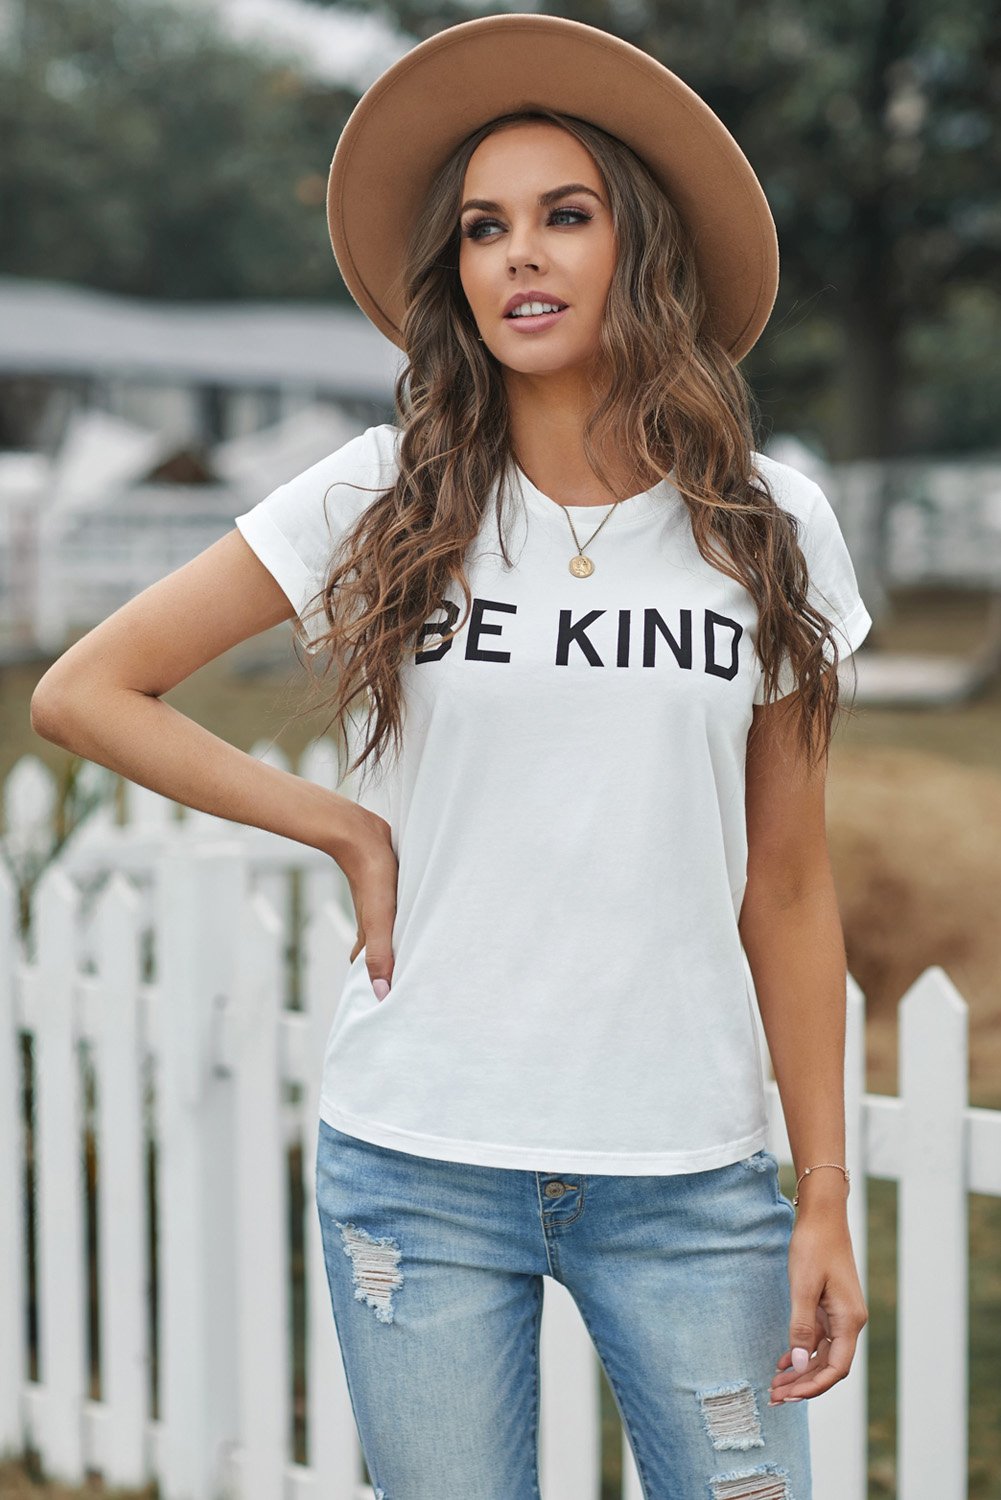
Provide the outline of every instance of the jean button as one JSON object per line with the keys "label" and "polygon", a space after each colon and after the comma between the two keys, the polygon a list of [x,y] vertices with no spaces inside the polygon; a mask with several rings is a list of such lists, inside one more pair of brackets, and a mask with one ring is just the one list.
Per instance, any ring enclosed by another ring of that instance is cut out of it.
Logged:
{"label": "jean button", "polygon": [[544,1192],[546,1197],[553,1198],[561,1196],[566,1190],[565,1184],[558,1182],[551,1182],[545,1185]]}

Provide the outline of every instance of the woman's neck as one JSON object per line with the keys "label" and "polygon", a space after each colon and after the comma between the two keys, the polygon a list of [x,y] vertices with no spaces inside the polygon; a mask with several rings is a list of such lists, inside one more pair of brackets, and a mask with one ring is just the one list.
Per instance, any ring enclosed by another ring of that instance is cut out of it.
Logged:
{"label": "woman's neck", "polygon": [[629,455],[622,453],[605,463],[612,488],[604,484],[586,462],[581,444],[558,446],[548,441],[525,444],[512,443],[513,453],[519,466],[539,491],[560,504],[601,507],[647,491],[659,481],[660,475],[629,461]]}
{"label": "woman's neck", "polygon": [[602,454],[608,482],[603,482],[586,460],[583,442],[583,426],[589,407],[598,397],[598,391],[589,384],[583,385],[581,371],[567,372],[560,376],[541,379],[512,374],[507,383],[510,444],[517,463],[537,489],[558,503],[600,507],[645,492],[656,484],[661,476],[643,467],[624,444]]}

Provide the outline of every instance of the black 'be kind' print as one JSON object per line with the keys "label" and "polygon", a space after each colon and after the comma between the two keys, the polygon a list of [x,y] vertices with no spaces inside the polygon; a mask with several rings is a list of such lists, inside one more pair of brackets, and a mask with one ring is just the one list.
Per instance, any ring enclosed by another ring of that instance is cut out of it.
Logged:
{"label": "black 'be kind' print", "polygon": [[[647,668],[668,664],[684,670],[695,670],[732,680],[739,670],[738,646],[744,630],[740,623],[709,609],[702,610],[702,629],[696,658],[692,609],[679,609],[675,632],[656,608],[638,610],[620,609],[615,612],[614,659],[604,660],[588,632],[608,612],[597,608],[575,619],[573,609],[560,609],[553,636],[553,665],[558,667],[581,661],[593,667],[640,665]],[[516,615],[517,605],[474,596],[466,629],[463,655],[466,661],[510,663],[511,651],[490,649],[482,641],[503,635],[503,623],[487,618],[489,612]],[[419,634],[420,642],[453,631],[462,613],[459,604],[447,599],[440,605],[446,619],[425,623]],[[439,661],[456,645],[463,649],[462,637],[456,637],[417,651],[414,659],[417,664]]]}

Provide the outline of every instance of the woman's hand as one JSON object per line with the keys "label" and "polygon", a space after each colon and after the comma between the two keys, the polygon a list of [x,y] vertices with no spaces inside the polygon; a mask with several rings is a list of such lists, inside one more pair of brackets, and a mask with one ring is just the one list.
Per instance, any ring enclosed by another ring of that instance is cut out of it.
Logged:
{"label": "woman's hand", "polygon": [[840,1204],[824,1205],[802,1213],[794,1225],[789,1250],[789,1274],[791,1294],[790,1347],[782,1356],[771,1382],[771,1405],[785,1400],[810,1398],[826,1391],[849,1373],[859,1334],[869,1317],[858,1275],[844,1207]]}
{"label": "woman's hand", "polygon": [[392,937],[397,901],[398,861],[392,846],[390,823],[376,814],[357,805],[357,817],[352,826],[350,836],[339,847],[334,857],[348,880],[357,923],[356,943],[350,955],[352,963],[364,946],[366,952],[366,967],[378,1000],[384,999],[390,988],[394,964]]}

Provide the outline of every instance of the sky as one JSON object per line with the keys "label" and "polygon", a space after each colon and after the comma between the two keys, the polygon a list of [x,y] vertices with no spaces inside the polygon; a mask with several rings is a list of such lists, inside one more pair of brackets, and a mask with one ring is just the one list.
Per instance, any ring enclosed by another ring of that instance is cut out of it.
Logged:
{"label": "sky", "polygon": [[414,45],[415,39],[403,36],[378,15],[311,4],[308,0],[185,0],[189,4],[217,16],[223,30],[238,41],[273,43],[281,52],[298,57],[305,73],[329,83],[353,85],[362,92],[382,71]]}

